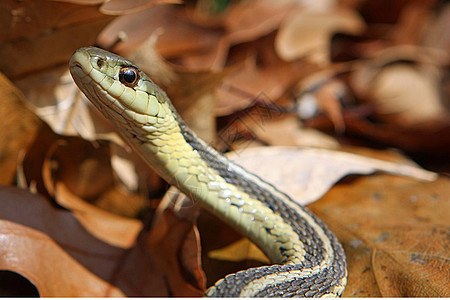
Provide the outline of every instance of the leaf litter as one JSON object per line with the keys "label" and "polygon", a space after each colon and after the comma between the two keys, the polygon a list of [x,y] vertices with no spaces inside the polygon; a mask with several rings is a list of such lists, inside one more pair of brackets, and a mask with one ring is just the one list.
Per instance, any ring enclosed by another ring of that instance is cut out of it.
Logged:
{"label": "leaf litter", "polygon": [[[17,272],[35,284],[40,295],[137,296],[200,296],[208,285],[229,273],[267,262],[267,258],[252,244],[172,189],[160,200],[167,187],[121,139],[109,124],[78,93],[67,72],[67,62],[75,48],[96,43],[133,59],[164,87],[187,123],[204,138],[220,150],[235,150],[234,159],[271,181],[294,198],[305,203],[336,233],[346,250],[349,268],[349,281],[344,296],[445,296],[449,294],[446,282],[448,266],[447,178],[421,169],[408,158],[448,174],[449,119],[448,108],[448,39],[445,32],[449,6],[431,1],[405,3],[398,1],[388,13],[382,3],[318,1],[300,6],[294,2],[240,1],[224,7],[203,4],[167,5],[178,1],[118,1],[39,1],[37,5],[0,0],[0,11],[9,13],[0,35],[2,46],[0,68],[14,84],[2,78],[0,90],[4,120],[0,128],[2,184],[23,189],[0,188],[3,233],[17,245],[25,241],[36,254],[53,262],[46,271],[17,247],[1,244],[0,249],[24,264],[14,264],[3,255],[2,269]],[[386,147],[400,148],[398,152],[373,150]],[[356,177],[349,174],[374,174],[369,177]],[[25,188],[37,195],[25,193]]]}

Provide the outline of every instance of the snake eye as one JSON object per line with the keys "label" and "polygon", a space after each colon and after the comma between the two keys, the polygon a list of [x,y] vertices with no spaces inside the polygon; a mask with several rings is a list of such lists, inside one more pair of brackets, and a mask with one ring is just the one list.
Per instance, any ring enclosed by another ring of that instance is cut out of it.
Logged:
{"label": "snake eye", "polygon": [[122,67],[120,70],[119,75],[119,79],[121,83],[128,87],[134,87],[137,83],[139,79],[139,76],[138,71],[135,67],[131,67],[127,66],[128,67]]}

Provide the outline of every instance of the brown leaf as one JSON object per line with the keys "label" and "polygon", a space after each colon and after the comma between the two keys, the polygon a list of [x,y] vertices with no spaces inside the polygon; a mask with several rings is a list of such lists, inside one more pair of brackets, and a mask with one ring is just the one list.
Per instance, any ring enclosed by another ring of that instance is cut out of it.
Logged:
{"label": "brown leaf", "polygon": [[340,99],[345,94],[346,88],[343,82],[332,77],[336,74],[326,71],[316,73],[308,77],[302,81],[302,90],[300,91],[300,97],[296,100],[297,112],[301,118],[306,119],[320,112],[325,113],[333,123],[336,129],[336,132],[341,133],[345,130],[345,126],[342,114],[342,109]]}
{"label": "brown leaf", "polygon": [[[42,167],[43,181],[48,192],[58,204],[72,211],[77,218],[89,232],[98,238],[117,247],[130,248],[135,242],[136,238],[142,227],[142,223],[133,218],[146,206],[146,201],[137,196],[130,193],[123,193],[114,198],[114,194],[119,194],[120,186],[115,184],[114,176],[111,166],[111,159],[108,144],[99,140],[95,145],[76,137],[58,137],[47,150]],[[97,207],[100,203],[102,208]]]}
{"label": "brown leaf", "polygon": [[[405,150],[413,153],[426,154],[445,158],[448,157],[448,150],[450,146],[450,120],[434,121],[419,123],[413,126],[399,126],[392,124],[387,124],[373,123],[365,119],[351,111],[347,113],[344,111],[343,116],[347,134],[353,136],[363,139],[367,139],[373,142]],[[320,117],[304,122],[308,125],[326,131],[334,131],[334,124],[327,118]]]}
{"label": "brown leaf", "polygon": [[249,41],[254,41],[272,32],[278,28],[284,19],[292,10],[294,5],[288,1],[288,3],[256,0],[256,1],[248,2],[242,1],[231,7],[225,16],[224,21],[224,26],[227,30],[227,34],[223,38],[228,40],[229,44],[233,45]]}
{"label": "brown leaf", "polygon": [[448,277],[449,264],[448,249],[449,245],[448,216],[449,207],[448,194],[449,178],[440,178],[434,182],[420,182],[410,179],[383,175],[360,178],[345,184],[338,184],[320,201],[314,203],[309,207],[335,232],[345,248],[349,271],[348,284],[344,293],[344,297],[440,297],[449,295]]}
{"label": "brown leaf", "polygon": [[278,57],[273,48],[274,33],[269,35],[254,42],[244,44],[235,47],[229,58],[229,64],[235,64],[239,63],[239,68],[235,71],[229,74],[223,81],[223,85],[218,91],[219,100],[216,110],[216,115],[220,116],[227,115],[245,108],[257,101],[265,103],[274,103],[291,87],[295,85],[299,80],[310,72],[317,70],[316,66],[311,65],[306,62],[300,66],[300,65],[285,62]]}
{"label": "brown leaf", "polygon": [[75,49],[85,45],[94,44],[97,35],[104,26],[115,18],[103,15],[98,10],[98,5],[82,5],[42,0],[17,2],[12,0],[5,0],[0,3],[0,10],[2,14],[0,21],[0,44],[0,67],[9,78],[17,78],[26,73],[34,72],[60,64],[67,64]]}
{"label": "brown leaf", "polygon": [[[138,220],[132,218],[128,218],[108,212],[84,201],[75,195],[67,188],[63,182],[57,182],[55,188],[55,198],[58,203],[59,204],[71,210],[74,215],[86,229],[94,236],[114,246],[125,248],[129,248],[134,245],[137,237],[142,228],[142,223]],[[122,200],[122,206],[126,205],[123,197]]]}
{"label": "brown leaf", "polygon": [[[119,32],[123,32],[126,36],[126,41],[118,44],[114,47],[114,51],[121,53],[126,53],[134,49],[144,41],[148,39],[150,35],[158,29],[160,33],[155,44],[156,51],[162,56],[167,59],[176,59],[178,64],[201,70],[208,68],[216,59],[217,54],[216,49],[221,32],[215,30],[211,30],[195,24],[188,19],[183,8],[172,6],[161,5],[129,15],[119,17],[116,21],[112,22],[98,37],[98,43],[106,48],[110,45],[114,45],[117,40]],[[195,63],[191,63],[190,60],[195,60]]]}
{"label": "brown leaf", "polygon": [[74,194],[84,199],[89,200],[97,198],[114,184],[114,176],[111,166],[109,144],[103,141],[98,141],[94,144],[77,137],[58,137],[47,151],[42,170],[44,177],[44,182],[48,191],[53,192],[53,188],[57,182],[63,182],[66,187]]}
{"label": "brown leaf", "polygon": [[[0,247],[0,269],[14,271],[30,279],[37,288],[41,297],[81,297],[85,296],[94,297],[103,297],[108,296],[121,297],[125,296],[122,292],[88,271],[65,252],[52,240],[46,235],[39,231],[10,221],[0,220],[0,233],[2,240]],[[69,270],[71,276],[67,276]]]}
{"label": "brown leaf", "polygon": [[181,0],[134,0],[130,1],[113,0],[107,1],[100,7],[100,12],[110,15],[120,15],[127,14],[145,9],[146,8],[156,5],[165,4],[181,4],[184,2]]}
{"label": "brown leaf", "polygon": [[[153,254],[153,257],[159,257],[153,261],[156,269],[167,275],[165,277],[167,281],[169,291],[175,296],[184,296],[197,297],[202,295],[205,291],[206,279],[201,268],[199,236],[196,227],[193,227],[191,222],[177,218],[171,210],[165,210],[151,230],[146,239],[146,244],[149,252]],[[186,285],[185,279],[187,278],[192,285]],[[192,268],[183,270],[183,266],[189,266]],[[188,275],[185,271],[189,271]]]}
{"label": "brown leaf", "polygon": [[[200,296],[204,289],[199,282],[191,278],[201,278],[198,264],[185,261],[182,266],[178,265],[182,247],[184,251],[189,250],[191,254],[183,253],[184,257],[198,262],[198,241],[192,223],[169,217],[169,221],[163,221],[161,226],[156,226],[156,231],[142,232],[137,241],[135,246],[126,250],[108,245],[89,234],[69,212],[52,208],[45,199],[20,189],[4,186],[0,191],[0,219],[4,222],[9,221],[40,231],[39,236],[46,234],[53,240],[37,239],[38,244],[28,244],[22,247],[11,247],[9,242],[0,246],[0,251],[6,251],[6,255],[1,255],[0,263],[9,257],[18,257],[5,269],[11,269],[28,278],[40,289],[41,281],[43,291],[39,290],[42,296],[49,291],[53,293],[47,296],[93,296],[121,295],[134,296],[180,296],[185,295]],[[72,258],[70,264],[63,264],[61,256],[67,256],[59,247],[63,248]],[[71,286],[61,292],[58,284],[64,282],[64,277],[69,280]],[[104,289],[105,283],[99,284],[103,280],[110,289]],[[162,227],[167,235],[161,235]],[[184,269],[195,265],[195,269]],[[30,266],[26,270],[21,266]],[[55,261],[51,260],[54,253]],[[80,267],[85,273],[79,272]],[[52,267],[43,272],[48,266]],[[14,239],[14,232],[10,238]],[[60,246],[53,246],[55,242]],[[38,254],[37,259],[33,253]]]}
{"label": "brown leaf", "polygon": [[240,2],[231,6],[225,14],[211,18],[195,12],[191,13],[183,7],[167,6],[152,7],[151,9],[119,18],[106,28],[99,38],[100,46],[114,45],[120,32],[127,37],[113,49],[123,54],[129,52],[149,37],[153,33],[159,32],[155,47],[158,53],[169,60],[188,69],[197,71],[212,70],[216,71],[224,67],[230,46],[243,42],[257,39],[275,30],[284,17],[290,10],[291,4],[275,4],[264,1],[254,1],[250,3]]}
{"label": "brown leaf", "polygon": [[[319,131],[309,128],[303,126],[296,115],[286,115],[282,117],[265,120],[258,124],[253,124],[246,122],[245,124],[254,134],[257,139],[270,146],[284,146],[307,147],[334,149],[338,148],[339,144],[334,138]],[[239,151],[238,147],[235,151]]]}
{"label": "brown leaf", "polygon": [[22,94],[4,75],[0,73],[0,114],[2,117],[0,124],[0,158],[0,185],[7,185],[12,184],[16,173],[19,156],[24,154],[26,150],[34,141],[40,128],[43,124],[41,120],[26,106],[26,100]]}

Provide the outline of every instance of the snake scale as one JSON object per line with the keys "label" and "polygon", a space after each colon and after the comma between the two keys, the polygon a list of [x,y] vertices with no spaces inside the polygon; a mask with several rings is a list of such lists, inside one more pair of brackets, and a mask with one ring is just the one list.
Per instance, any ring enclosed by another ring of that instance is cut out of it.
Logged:
{"label": "snake scale", "polygon": [[185,124],[175,110],[165,92],[154,83],[132,62],[107,51],[93,47],[79,48],[70,59],[70,71],[76,84],[97,109],[116,126],[119,132],[138,154],[161,176],[170,184],[175,186],[189,197],[226,222],[258,246],[269,258],[273,264],[249,269],[228,275],[218,281],[206,291],[206,297],[307,297],[340,296],[345,288],[347,275],[345,255],[342,247],[335,236],[320,219],[273,186],[229,160],[200,139]]}

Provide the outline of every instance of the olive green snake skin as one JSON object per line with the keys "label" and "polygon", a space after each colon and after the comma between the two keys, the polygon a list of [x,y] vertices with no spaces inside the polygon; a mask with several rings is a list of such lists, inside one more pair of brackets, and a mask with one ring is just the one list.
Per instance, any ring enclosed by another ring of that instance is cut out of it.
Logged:
{"label": "olive green snake skin", "polygon": [[125,139],[138,154],[170,184],[175,186],[189,197],[223,220],[257,245],[269,258],[273,264],[249,269],[228,275],[206,291],[206,296],[219,297],[307,297],[340,296],[345,288],[347,275],[345,255],[342,247],[335,236],[317,217],[270,184],[230,161],[196,136],[179,117],[164,91],[155,84],[133,63],[112,53],[93,47],[77,49],[70,62],[70,71],[76,84],[98,110],[115,125]]}

